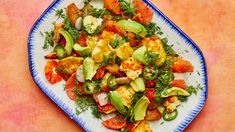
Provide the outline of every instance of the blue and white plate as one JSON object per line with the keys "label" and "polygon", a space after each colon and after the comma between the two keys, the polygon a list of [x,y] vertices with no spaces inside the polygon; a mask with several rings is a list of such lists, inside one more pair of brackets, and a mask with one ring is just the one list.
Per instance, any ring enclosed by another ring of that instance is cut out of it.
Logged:
{"label": "blue and white plate", "polygon": [[[161,28],[164,33],[161,37],[167,37],[170,44],[173,44],[173,47],[178,54],[191,62],[195,68],[195,72],[191,74],[185,74],[182,76],[175,75],[177,76],[175,77],[187,79],[187,83],[193,85],[201,84],[203,89],[198,91],[197,95],[190,96],[187,102],[182,104],[178,109],[179,114],[177,118],[170,122],[164,122],[162,119],[159,121],[150,122],[150,125],[153,131],[163,132],[170,131],[183,131],[192,121],[202,109],[205,104],[207,97],[208,91],[206,63],[202,53],[198,46],[168,18],[156,7],[152,3],[147,0],[143,1],[155,12],[153,20]],[[96,132],[100,132],[111,131],[102,126],[101,121],[93,117],[93,116],[89,110],[79,115],[76,115],[75,107],[76,108],[75,102],[70,100],[67,96],[65,91],[63,90],[65,82],[61,82],[55,85],[48,83],[45,77],[44,72],[44,68],[46,61],[43,56],[53,49],[49,49],[48,51],[43,50],[42,47],[44,43],[44,38],[40,34],[40,32],[44,32],[53,29],[52,23],[57,19],[55,16],[55,11],[58,9],[63,9],[69,4],[73,2],[79,7],[83,6],[82,1],[76,0],[55,0],[43,13],[35,23],[32,28],[29,34],[28,41],[28,58],[30,71],[33,78],[35,82],[41,90],[78,124],[87,131]],[[103,7],[102,3],[98,0],[95,0],[91,3],[96,7]]]}

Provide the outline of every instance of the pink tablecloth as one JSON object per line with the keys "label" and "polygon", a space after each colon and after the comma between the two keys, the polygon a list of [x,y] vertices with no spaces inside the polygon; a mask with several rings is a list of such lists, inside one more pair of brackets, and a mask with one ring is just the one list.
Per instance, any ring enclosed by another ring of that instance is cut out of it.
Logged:
{"label": "pink tablecloth", "polygon": [[[82,130],[69,118],[51,101],[43,94],[33,81],[28,70],[27,49],[27,36],[30,29],[34,22],[52,1],[53,0],[27,0],[23,1],[17,0],[1,0],[0,3],[0,75],[0,131],[8,132],[9,131],[33,131],[37,132],[46,131],[44,132],[55,131],[60,132],[64,131],[73,132]],[[215,0],[211,1],[203,0],[152,0],[164,13],[182,29],[197,43],[204,53],[208,65],[209,87],[209,96],[205,108],[185,131],[202,131],[206,132],[211,131],[235,131],[235,126],[233,121],[235,117],[235,89],[233,85],[235,81],[234,77],[235,73],[235,44],[234,40],[235,36],[235,0]]]}

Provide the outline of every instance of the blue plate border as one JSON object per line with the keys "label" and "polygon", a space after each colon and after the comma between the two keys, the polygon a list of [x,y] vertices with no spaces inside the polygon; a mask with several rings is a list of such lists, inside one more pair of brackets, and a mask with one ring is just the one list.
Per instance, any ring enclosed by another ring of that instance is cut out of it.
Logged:
{"label": "blue plate border", "polygon": [[[200,101],[196,108],[189,113],[184,121],[175,129],[173,130],[176,132],[180,132],[184,130],[200,112],[203,108],[206,102],[208,95],[208,85],[207,70],[206,63],[205,59],[201,50],[191,38],[190,38],[178,27],[167,17],[153,4],[148,0],[143,0],[153,11],[163,19],[165,23],[171,27],[182,39],[186,41],[186,43],[194,49],[199,56],[201,60],[202,68],[203,81],[203,90],[201,95]],[[32,77],[37,86],[56,104],[77,123],[87,132],[91,132],[91,131],[86,125],[85,121],[84,121],[73,113],[69,108],[64,105],[60,99],[56,97],[53,93],[49,91],[39,78],[37,77],[38,73],[35,69],[35,65],[33,62],[32,53],[32,49],[33,35],[41,22],[45,20],[43,18],[47,16],[47,14],[54,10],[63,0],[54,0],[49,6],[36,21],[30,31],[28,37],[28,57],[29,69]]]}

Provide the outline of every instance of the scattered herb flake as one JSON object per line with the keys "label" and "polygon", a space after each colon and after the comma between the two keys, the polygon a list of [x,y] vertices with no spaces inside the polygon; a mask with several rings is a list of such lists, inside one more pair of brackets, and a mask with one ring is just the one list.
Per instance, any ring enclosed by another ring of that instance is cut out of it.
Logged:
{"label": "scattered herb flake", "polygon": [[43,38],[44,36],[44,35],[42,31],[40,31],[40,34]]}
{"label": "scattered herb flake", "polygon": [[201,75],[199,71],[197,71],[197,74],[200,76]]}
{"label": "scattered herb flake", "polygon": [[161,122],[160,125],[163,125],[164,123],[165,122]]}

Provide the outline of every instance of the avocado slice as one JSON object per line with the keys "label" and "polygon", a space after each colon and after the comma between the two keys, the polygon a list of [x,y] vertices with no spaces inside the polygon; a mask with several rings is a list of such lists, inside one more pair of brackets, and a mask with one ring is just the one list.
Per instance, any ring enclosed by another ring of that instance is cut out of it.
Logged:
{"label": "avocado slice", "polygon": [[143,79],[139,77],[139,78],[136,79],[130,83],[131,87],[136,91],[134,92],[141,92],[145,91],[145,84]]}
{"label": "avocado slice", "polygon": [[124,30],[130,32],[132,32],[141,36],[141,37],[145,37],[145,36],[147,33],[147,31],[144,26],[139,23],[135,21],[129,20],[120,20],[117,24]]}
{"label": "avocado slice", "polygon": [[91,53],[91,49],[88,47],[83,47],[77,44],[75,44],[73,48],[80,56],[85,57],[90,55]]}
{"label": "avocado slice", "polygon": [[123,103],[122,102],[122,101],[118,92],[116,91],[111,91],[109,97],[110,97],[110,101],[111,103],[120,113],[125,114],[126,114],[127,111]]}
{"label": "avocado slice", "polygon": [[94,61],[91,57],[87,57],[87,59],[86,57],[83,63],[83,72],[85,80],[91,80],[94,76],[96,73],[97,68],[98,70],[98,65],[95,65]]}
{"label": "avocado slice", "polygon": [[133,116],[134,116],[134,120],[137,121],[144,120],[144,119],[146,115],[146,111],[148,106],[150,102],[146,96],[144,96],[140,98],[137,102],[134,107]]}
{"label": "avocado slice", "polygon": [[179,95],[184,96],[190,96],[190,93],[187,91],[183,89],[176,87],[171,87],[173,88],[165,89],[163,90],[161,94],[161,97],[164,98],[171,96]]}
{"label": "avocado slice", "polygon": [[146,59],[146,55],[147,49],[145,46],[143,46],[134,51],[133,55],[132,55],[134,59],[135,59],[141,63],[147,65],[148,65],[149,61],[148,63],[148,59]]}
{"label": "avocado slice", "polygon": [[65,49],[67,55],[69,56],[71,53],[73,49],[74,41],[73,43],[73,38],[68,32],[61,28],[58,30],[60,34],[63,34],[61,35],[65,38],[66,42]]}

